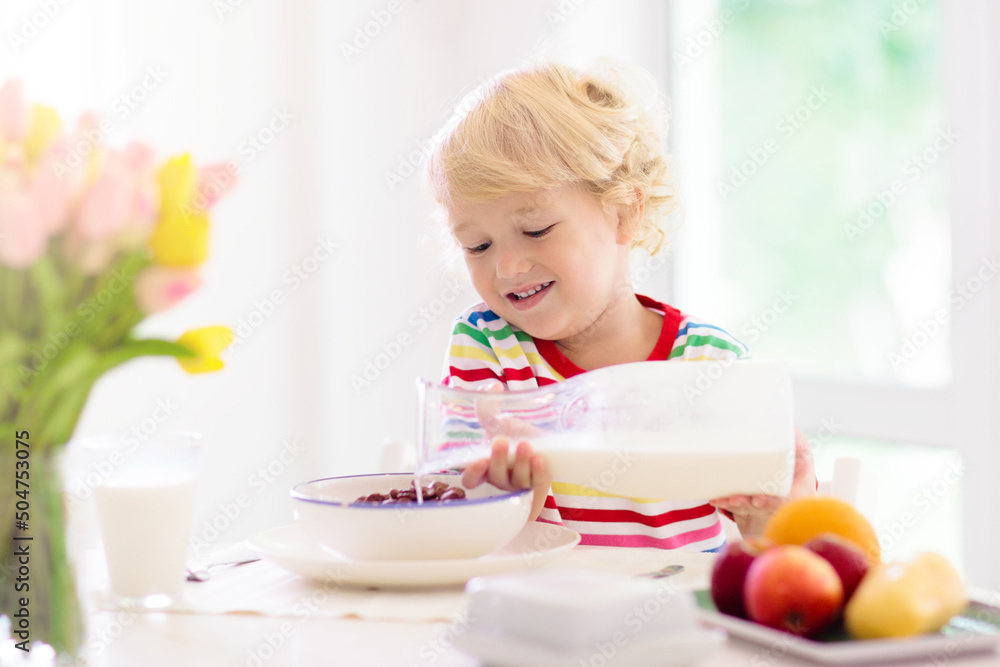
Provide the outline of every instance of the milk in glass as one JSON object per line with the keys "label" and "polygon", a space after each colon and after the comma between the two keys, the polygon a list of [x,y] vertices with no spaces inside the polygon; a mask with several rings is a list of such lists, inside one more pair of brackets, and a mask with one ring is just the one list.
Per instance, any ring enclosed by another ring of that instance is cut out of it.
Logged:
{"label": "milk in glass", "polygon": [[186,573],[185,561],[193,521],[200,436],[194,433],[159,434],[147,442],[130,444],[108,437],[89,439],[84,445],[92,467],[101,477],[94,491],[96,510],[112,592],[125,604],[152,607],[167,606],[181,595]]}
{"label": "milk in glass", "polygon": [[194,475],[155,480],[136,478],[130,483],[126,481],[99,487],[95,494],[100,525],[112,591],[119,596],[129,598],[143,598],[154,595],[176,596],[180,593],[185,577],[186,552],[192,525],[196,486]]}

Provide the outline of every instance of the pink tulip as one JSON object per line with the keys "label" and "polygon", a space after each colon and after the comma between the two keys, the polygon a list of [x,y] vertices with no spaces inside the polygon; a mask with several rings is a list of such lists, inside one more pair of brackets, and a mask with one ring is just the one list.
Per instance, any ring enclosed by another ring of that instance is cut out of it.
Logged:
{"label": "pink tulip", "polygon": [[0,89],[0,136],[10,142],[20,142],[25,136],[28,126],[28,108],[24,101],[22,84],[19,80],[13,79],[5,82]]}
{"label": "pink tulip", "polygon": [[94,143],[93,139],[87,137],[101,137],[100,127],[101,117],[95,110],[85,110],[79,117],[77,121],[76,134],[82,139],[89,142],[93,149],[97,147]]}
{"label": "pink tulip", "polygon": [[0,198],[13,195],[24,190],[26,186],[26,182],[24,173],[19,167],[4,164],[0,164]]}
{"label": "pink tulip", "polygon": [[52,155],[50,166],[60,182],[69,182],[70,197],[74,202],[82,196],[85,189],[94,175],[93,171],[94,163],[99,163],[103,150],[96,140],[101,137],[99,129],[100,118],[95,112],[87,111],[80,116],[75,130],[58,137],[46,151]]}
{"label": "pink tulip", "polygon": [[159,192],[156,182],[155,154],[151,148],[135,141],[125,149],[125,161],[133,175],[134,185],[132,196],[132,211],[130,217],[131,235],[144,241],[152,231],[159,216]]}
{"label": "pink tulip", "polygon": [[162,311],[172,306],[197,288],[201,283],[199,275],[191,269],[176,268],[153,265],[143,270],[136,278],[133,291],[140,310],[148,314]]}
{"label": "pink tulip", "polygon": [[132,142],[126,148],[124,152],[124,160],[133,173],[147,173],[152,174],[155,166],[155,155],[152,148],[139,142]]}
{"label": "pink tulip", "polygon": [[[107,268],[122,245],[121,236],[127,232],[132,202],[133,180],[121,152],[109,151],[97,159],[100,166],[95,181],[84,191],[75,217],[65,235],[65,256],[86,274],[93,275],[101,272]],[[88,171],[81,167],[80,172]]]}
{"label": "pink tulip", "polygon": [[[76,136],[68,134],[62,134],[54,139],[52,143],[38,159],[36,163],[35,178],[43,180],[45,187],[57,187],[48,183],[54,182],[59,185],[61,191],[65,193],[68,205],[72,209],[76,209],[87,186],[88,176],[88,171],[85,159],[75,155],[71,146]],[[65,226],[67,219],[59,223],[60,230]]]}
{"label": "pink tulip", "polygon": [[109,239],[125,229],[132,211],[133,179],[121,154],[113,151],[108,151],[97,179],[83,197],[74,227],[74,233],[89,239]]}
{"label": "pink tulip", "polygon": [[27,163],[27,159],[23,144],[18,143],[10,143],[3,147],[3,160],[0,165],[8,167],[12,169],[24,171]]}
{"label": "pink tulip", "polygon": [[37,214],[33,201],[24,191],[6,192],[0,191],[0,263],[15,269],[26,269],[37,259],[44,254],[47,248],[48,236],[43,228],[37,222]]}
{"label": "pink tulip", "polygon": [[200,169],[192,205],[199,210],[206,211],[212,207],[221,197],[234,188],[237,182],[236,172],[231,163],[219,163],[206,166]]}
{"label": "pink tulip", "polygon": [[73,200],[73,190],[78,187],[71,178],[60,178],[59,161],[65,154],[66,137],[59,137],[47,151],[38,159],[33,179],[29,187],[29,192],[33,199],[39,215],[39,224],[51,235],[61,232],[67,225]]}
{"label": "pink tulip", "polygon": [[133,199],[133,225],[136,230],[145,234],[152,231],[159,214],[159,202],[158,191],[153,181],[144,179],[136,183]]}
{"label": "pink tulip", "polygon": [[116,252],[115,245],[106,240],[77,239],[75,247],[71,245],[71,239],[67,237],[67,255],[71,257],[75,266],[86,275],[94,276],[103,273],[111,264]]}

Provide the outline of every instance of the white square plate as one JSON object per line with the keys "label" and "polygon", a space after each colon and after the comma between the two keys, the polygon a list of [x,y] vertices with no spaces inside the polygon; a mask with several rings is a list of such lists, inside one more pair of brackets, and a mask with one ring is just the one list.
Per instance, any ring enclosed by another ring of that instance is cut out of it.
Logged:
{"label": "white square plate", "polygon": [[760,654],[761,659],[767,661],[769,651],[772,661],[786,654],[805,658],[818,663],[836,665],[853,665],[861,663],[880,663],[897,660],[919,658],[922,664],[940,664],[958,654],[995,650],[1000,643],[1000,608],[974,600],[963,614],[956,616],[941,631],[910,638],[859,640],[848,637],[844,632],[831,631],[818,640],[804,638],[716,611],[707,590],[696,591],[702,622],[725,629],[733,636],[765,647]]}

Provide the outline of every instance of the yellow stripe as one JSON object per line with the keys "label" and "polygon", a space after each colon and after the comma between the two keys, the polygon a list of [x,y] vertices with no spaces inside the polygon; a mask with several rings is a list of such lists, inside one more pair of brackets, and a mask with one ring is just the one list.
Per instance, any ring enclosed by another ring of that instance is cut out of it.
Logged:
{"label": "yellow stripe", "polygon": [[481,348],[473,346],[467,346],[453,345],[450,350],[450,357],[466,359],[475,359],[490,363],[496,363],[497,358]]}
{"label": "yellow stripe", "polygon": [[526,353],[525,356],[529,363],[534,366],[544,368],[550,372],[553,378],[560,382],[564,380],[564,377],[548,364],[540,354],[536,352]]}
{"label": "yellow stripe", "polygon": [[549,370],[553,377],[559,381],[565,379],[546,363],[543,357],[538,352],[527,353],[518,345],[508,350],[494,348],[490,348],[496,356],[491,356],[489,352],[477,346],[452,345],[450,352],[451,357],[466,359],[476,359],[489,362],[496,361],[498,356],[509,359],[525,358],[530,365],[540,366]]}
{"label": "yellow stripe", "polygon": [[[488,356],[490,354],[478,346],[473,346],[453,345],[451,349],[451,355],[462,358],[474,358],[488,360],[495,360]],[[529,362],[542,361],[538,354],[526,355],[520,345],[516,345],[509,349],[505,349],[493,347],[491,349],[495,356],[510,359],[519,359],[527,356]],[[534,361],[531,357],[535,357]]]}
{"label": "yellow stripe", "polygon": [[463,359],[473,359],[489,363],[496,363],[499,357],[515,360],[525,359],[529,365],[546,369],[556,381],[560,382],[566,379],[549,365],[538,352],[525,353],[519,344],[508,350],[495,348],[490,348],[495,356],[491,355],[489,351],[477,346],[452,345],[449,353],[451,357]]}
{"label": "yellow stripe", "polygon": [[663,499],[638,498],[631,498],[603,492],[587,487],[570,483],[554,481],[551,485],[552,493],[561,495],[616,498],[624,498],[633,502],[646,504],[651,503],[663,502]]}
{"label": "yellow stripe", "polygon": [[729,357],[716,357],[703,355],[696,357],[680,357],[681,360],[692,361],[725,361],[729,360]]}

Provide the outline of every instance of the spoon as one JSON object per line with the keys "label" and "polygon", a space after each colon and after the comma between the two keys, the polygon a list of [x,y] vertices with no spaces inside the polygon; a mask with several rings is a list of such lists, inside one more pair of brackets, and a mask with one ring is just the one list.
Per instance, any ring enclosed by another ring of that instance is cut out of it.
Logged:
{"label": "spoon", "polygon": [[657,579],[669,577],[684,571],[684,565],[669,565],[660,569],[660,570],[644,574],[638,576],[644,576]]}
{"label": "spoon", "polygon": [[203,582],[209,580],[212,576],[210,570],[219,567],[233,567],[254,562],[259,561],[260,557],[256,557],[248,559],[216,563],[211,564],[197,570],[187,569],[187,581],[196,582]]}

